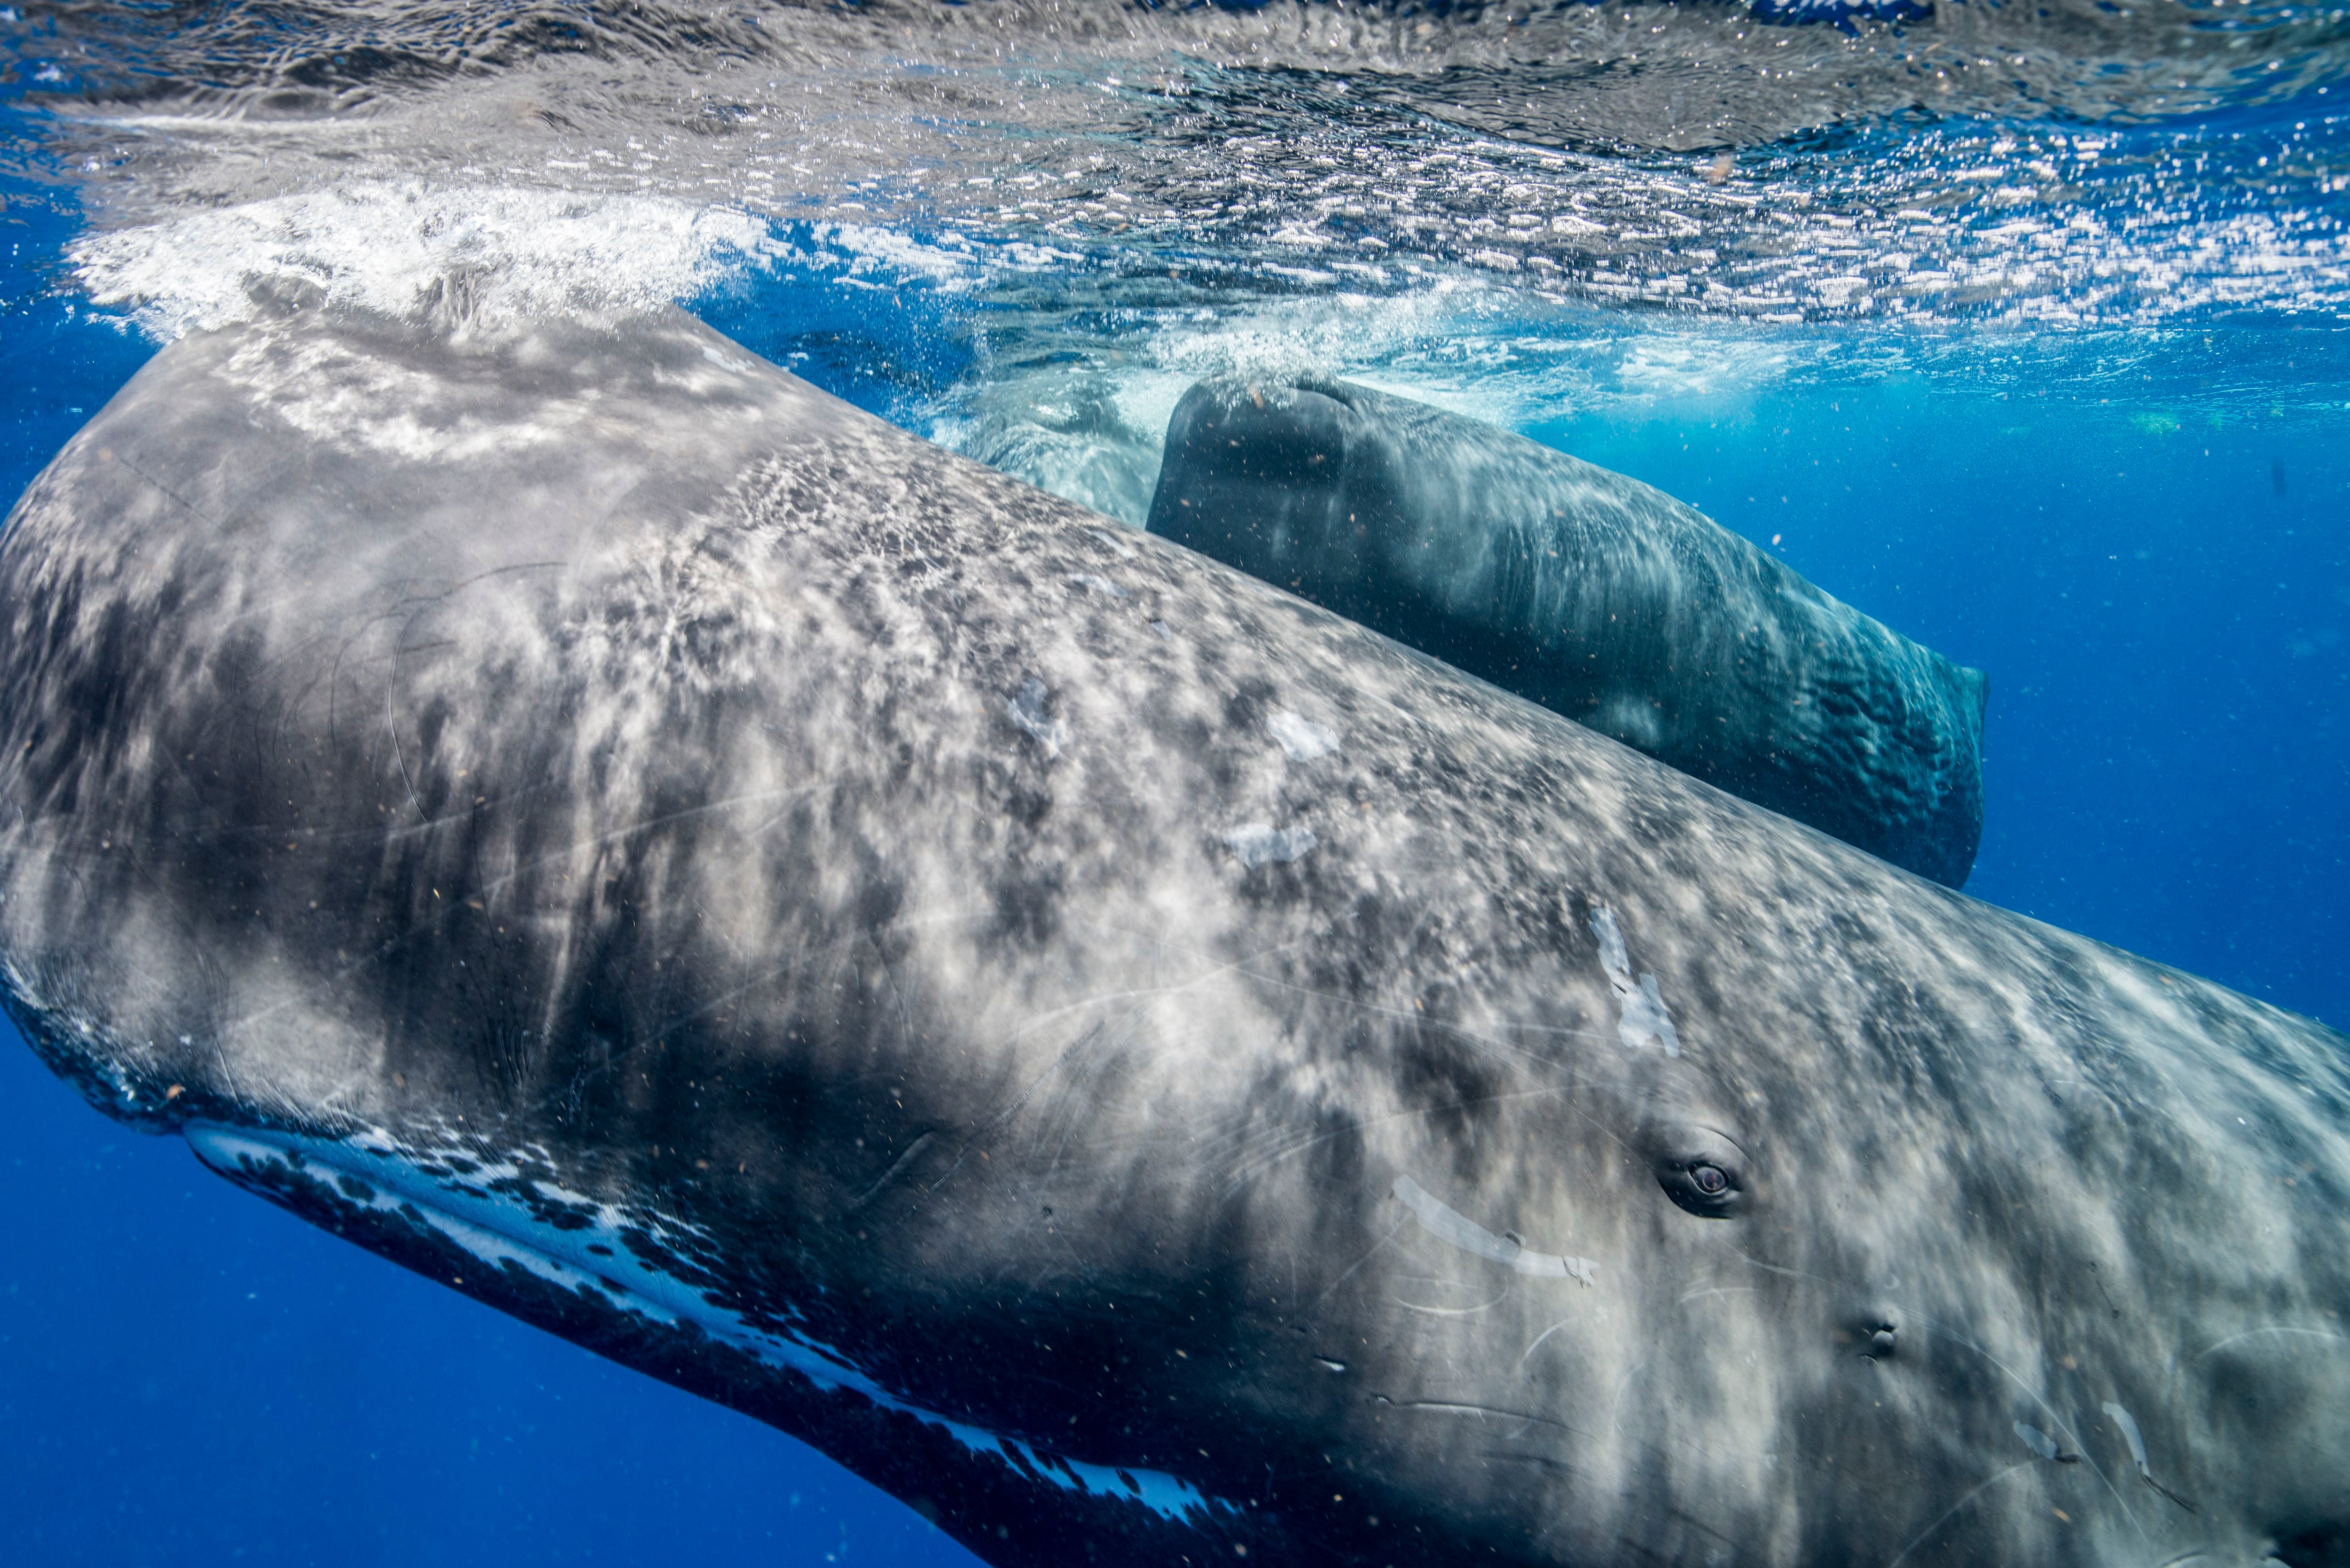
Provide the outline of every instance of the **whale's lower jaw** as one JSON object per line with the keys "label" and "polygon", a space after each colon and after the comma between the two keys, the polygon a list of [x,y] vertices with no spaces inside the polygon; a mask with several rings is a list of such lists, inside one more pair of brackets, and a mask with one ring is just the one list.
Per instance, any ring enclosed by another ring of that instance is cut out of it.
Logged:
{"label": "whale's lower jaw", "polygon": [[847,1357],[793,1327],[726,1306],[694,1279],[691,1229],[653,1217],[619,1213],[515,1169],[493,1170],[455,1148],[428,1151],[375,1132],[335,1140],[194,1121],[181,1129],[199,1160],[226,1179],[394,1262],[601,1355],[797,1436],[874,1482],[996,1563],[1067,1562],[1064,1550],[1033,1553],[1000,1530],[996,1521],[1066,1514],[1068,1550],[1107,1533],[1127,1535],[1138,1557],[1256,1545],[1258,1560],[1281,1561],[1281,1542],[1253,1512],[1161,1470],[1087,1463],[924,1407],[873,1381]]}

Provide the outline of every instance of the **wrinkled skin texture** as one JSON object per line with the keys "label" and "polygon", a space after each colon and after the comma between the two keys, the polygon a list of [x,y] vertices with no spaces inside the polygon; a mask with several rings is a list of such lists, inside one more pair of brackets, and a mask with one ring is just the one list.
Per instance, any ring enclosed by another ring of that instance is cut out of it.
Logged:
{"label": "wrinkled skin texture", "polygon": [[377,323],[295,315],[164,350],[35,483],[0,548],[0,971],[10,1009],[48,1062],[117,1117],[188,1138],[231,1178],[480,1299],[808,1438],[1003,1564],[1138,1562],[1824,1564],[2343,1561],[2350,1467],[2345,1041],[2310,1023],[1944,891],[1184,550],[1112,524],[887,428],[681,318],[455,342]]}
{"label": "wrinkled skin texture", "polygon": [[1835,600],[1761,550],[1652,487],[1472,420],[1340,381],[1289,387],[1223,381],[1198,385],[1176,407],[1149,529],[1257,576],[1586,724],[1720,787],[1786,814],[1949,887],[1963,887],[1980,844],[1983,811],[1981,756],[1986,680]]}

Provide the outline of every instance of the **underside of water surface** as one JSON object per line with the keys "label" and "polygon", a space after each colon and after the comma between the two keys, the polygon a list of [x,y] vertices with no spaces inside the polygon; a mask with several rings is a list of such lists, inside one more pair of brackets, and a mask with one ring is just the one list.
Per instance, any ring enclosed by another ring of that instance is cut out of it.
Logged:
{"label": "underside of water surface", "polygon": [[[1989,677],[1983,849],[1969,892],[2340,1024],[2350,1016],[2350,7],[2262,0],[1706,0],[1637,5],[877,0],[877,4],[13,4],[0,10],[1,470],[11,499],[161,342],[301,303],[348,304],[463,333],[681,304],[755,352],[913,431],[1135,526],[1148,515],[1170,415],[1201,378],[1342,377],[1515,430],[1681,498],[1873,617]],[[14,1048],[7,1202],[20,1239],[0,1283],[0,1407],[15,1432],[0,1537],[22,1562],[969,1561],[935,1529],[779,1438],[500,1322],[189,1176],[184,1156],[100,1133]],[[181,1342],[153,1314],[158,1277],[205,1337]]]}

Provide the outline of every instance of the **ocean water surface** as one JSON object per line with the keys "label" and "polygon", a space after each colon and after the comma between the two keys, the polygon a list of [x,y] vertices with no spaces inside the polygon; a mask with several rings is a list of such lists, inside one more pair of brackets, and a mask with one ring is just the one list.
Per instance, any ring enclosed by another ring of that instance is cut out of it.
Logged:
{"label": "ocean water surface", "polygon": [[[1969,893],[2344,1026],[2350,1003],[2350,9],[2265,0],[1683,4],[785,4],[31,5],[0,8],[0,491],[12,498],[162,341],[296,300],[338,301],[459,325],[679,303],[755,350],[894,422],[1134,524],[1143,518],[1174,400],[1201,375],[1334,372],[1504,425],[1679,495],[1885,623],[1989,675],[1986,835]],[[12,1039],[0,1053],[0,1555],[23,1563],[971,1562],[923,1520],[785,1437],[544,1336],[296,1222],[93,1113]]]}

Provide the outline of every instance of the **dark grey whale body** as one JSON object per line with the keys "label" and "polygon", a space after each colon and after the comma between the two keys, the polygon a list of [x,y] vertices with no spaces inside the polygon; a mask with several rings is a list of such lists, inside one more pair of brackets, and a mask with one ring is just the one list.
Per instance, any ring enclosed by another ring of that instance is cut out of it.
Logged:
{"label": "dark grey whale body", "polygon": [[0,994],[45,1059],[116,1117],[186,1139],[231,1179],[499,1308],[808,1438],[1002,1564],[1832,1564],[2345,1563],[2350,1521],[2350,1076],[2341,1036],[2180,974],[1955,896],[1187,551],[1117,526],[885,427],[681,318],[452,342],[395,325],[300,316],[187,340],[161,353],[36,482],[0,546]]}
{"label": "dark grey whale body", "polygon": [[1284,386],[1222,380],[1193,387],[1173,412],[1149,527],[1586,724],[1705,781],[1796,818],[1949,887],[1963,886],[1981,842],[1983,680],[1833,598],[1766,554],[1663,493],[1512,433],[1407,400],[1336,380]]}

